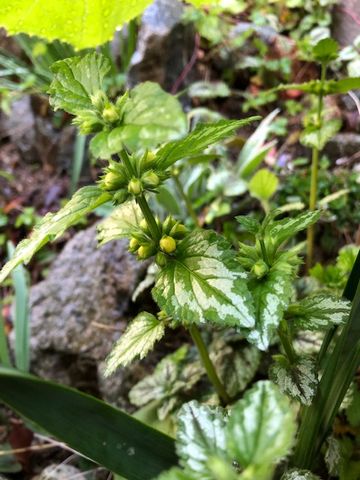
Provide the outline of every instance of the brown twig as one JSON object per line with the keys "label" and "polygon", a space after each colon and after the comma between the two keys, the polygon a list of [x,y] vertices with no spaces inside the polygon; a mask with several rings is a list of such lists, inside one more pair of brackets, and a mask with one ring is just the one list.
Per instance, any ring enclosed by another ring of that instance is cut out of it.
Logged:
{"label": "brown twig", "polygon": [[197,32],[195,35],[194,45],[194,49],[191,57],[189,61],[185,66],[181,73],[174,83],[172,88],[171,91],[172,94],[176,94],[181,85],[184,81],[194,66],[196,62],[200,45],[200,36]]}

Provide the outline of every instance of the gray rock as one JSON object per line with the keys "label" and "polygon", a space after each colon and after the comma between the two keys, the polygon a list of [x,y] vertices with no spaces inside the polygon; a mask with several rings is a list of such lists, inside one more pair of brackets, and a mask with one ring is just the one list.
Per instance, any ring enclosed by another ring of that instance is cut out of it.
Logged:
{"label": "gray rock", "polygon": [[331,160],[335,161],[341,158],[346,157],[348,158],[359,152],[360,152],[360,134],[352,133],[339,133],[332,138],[327,144],[324,151],[329,157]]}
{"label": "gray rock", "polygon": [[167,90],[171,89],[177,79],[180,75],[191,56],[194,48],[194,33],[192,27],[183,25],[181,19],[184,7],[179,0],[155,0],[144,12],[138,36],[137,48],[131,60],[128,78],[129,87],[147,80],[157,82]]}
{"label": "gray rock", "polygon": [[31,370],[39,376],[50,379],[95,393],[99,387],[97,365],[102,362],[125,327],[126,320],[133,316],[129,309],[132,294],[141,277],[145,272],[146,265],[139,262],[127,252],[127,242],[121,240],[111,242],[98,249],[96,238],[96,227],[94,226],[77,234],[66,245],[53,264],[46,279],[33,287],[30,292],[31,328]]}
{"label": "gray rock", "polygon": [[336,6],[333,18],[333,31],[332,33],[335,39],[339,42],[341,46],[346,46],[352,44],[356,37],[360,35],[359,19],[360,5],[360,0],[340,0],[339,4]]}

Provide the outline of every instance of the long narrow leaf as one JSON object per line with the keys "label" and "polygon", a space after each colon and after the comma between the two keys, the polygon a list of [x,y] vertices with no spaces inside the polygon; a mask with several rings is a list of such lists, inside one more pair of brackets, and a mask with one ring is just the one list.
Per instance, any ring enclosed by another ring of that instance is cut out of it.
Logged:
{"label": "long narrow leaf", "polygon": [[[25,269],[21,264],[11,272],[15,293],[14,315],[15,337],[15,364],[18,369],[25,372],[29,371],[30,355],[30,333],[29,316],[28,293],[28,288]],[[14,256],[15,249],[12,243],[8,242],[7,246],[8,250],[9,260]]]}
{"label": "long narrow leaf", "polygon": [[353,301],[349,319],[340,335],[336,340],[335,347],[325,363],[324,372],[312,405],[304,410],[300,428],[298,441],[294,456],[294,465],[300,468],[311,468],[317,458],[321,447],[330,430],[339,408],[360,363],[360,277],[359,273],[360,257],[359,253],[347,286],[344,293]]}
{"label": "long narrow leaf", "polygon": [[149,480],[157,476],[162,471],[170,468],[177,463],[173,439],[149,427],[121,411],[112,407],[97,399],[70,388],[50,382],[10,369],[0,368],[0,400],[47,431],[53,436],[66,443],[73,449],[117,474],[123,476],[129,480]]}
{"label": "long narrow leaf", "polygon": [[7,342],[7,338],[5,328],[5,324],[4,319],[2,313],[2,306],[0,302],[0,364],[1,364],[6,367],[10,367],[11,365],[9,351]]}

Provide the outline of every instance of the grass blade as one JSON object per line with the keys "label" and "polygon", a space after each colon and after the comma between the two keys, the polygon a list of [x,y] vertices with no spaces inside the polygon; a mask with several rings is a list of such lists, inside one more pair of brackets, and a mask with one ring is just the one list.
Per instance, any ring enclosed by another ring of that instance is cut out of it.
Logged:
{"label": "grass blade", "polygon": [[[15,339],[15,364],[18,369],[25,372],[29,371],[30,359],[30,332],[29,317],[28,294],[28,289],[26,277],[26,270],[21,264],[12,271],[12,277],[15,293],[14,317]],[[15,249],[12,243],[8,242],[7,246],[9,259],[13,256]]]}
{"label": "grass blade", "polygon": [[6,333],[5,328],[5,324],[4,319],[2,313],[2,306],[0,302],[0,364],[1,364],[6,367],[10,367],[11,365]]}
{"label": "grass blade", "polygon": [[146,480],[154,478],[162,471],[176,465],[177,461],[173,439],[156,430],[149,427],[121,411],[95,398],[70,388],[40,379],[30,375],[10,369],[0,367],[0,400],[44,429],[59,440],[64,442],[76,451],[113,472],[130,480]]}

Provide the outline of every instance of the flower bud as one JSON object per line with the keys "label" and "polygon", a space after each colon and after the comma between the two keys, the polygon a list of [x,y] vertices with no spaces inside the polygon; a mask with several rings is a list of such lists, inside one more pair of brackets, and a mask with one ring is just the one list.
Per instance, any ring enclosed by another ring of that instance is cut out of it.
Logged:
{"label": "flower bud", "polygon": [[164,221],[162,225],[162,230],[164,234],[168,235],[176,223],[176,222],[172,216],[168,216]]}
{"label": "flower bud", "polygon": [[139,259],[144,260],[154,255],[156,251],[155,246],[152,244],[146,244],[148,245],[143,245],[138,248],[137,253]]}
{"label": "flower bud", "polygon": [[120,204],[124,203],[127,199],[129,195],[129,194],[126,189],[122,189],[117,191],[116,192],[113,196],[113,199],[114,203],[119,204]]}
{"label": "flower bud", "polygon": [[149,170],[142,175],[141,179],[144,184],[145,187],[150,188],[156,188],[160,183],[160,179],[158,175],[152,170]]}
{"label": "flower bud", "polygon": [[120,175],[119,174],[112,171],[108,171],[103,178],[101,184],[104,190],[110,191],[112,190],[116,190],[122,186],[123,186],[124,182],[124,178]]}
{"label": "flower bud", "polygon": [[135,253],[139,248],[140,246],[138,240],[136,238],[132,237],[130,240],[129,245],[129,250],[131,253]]}
{"label": "flower bud", "polygon": [[187,228],[183,224],[179,223],[176,223],[172,228],[169,234],[174,238],[177,239],[182,239],[186,236],[188,232]]}
{"label": "flower bud", "polygon": [[132,178],[129,183],[128,186],[128,190],[131,194],[136,196],[141,194],[143,190],[143,188],[141,180],[137,178]]}
{"label": "flower bud", "polygon": [[100,90],[90,97],[92,105],[98,110],[101,112],[104,108],[108,101],[107,95],[102,91]]}
{"label": "flower bud", "polygon": [[176,241],[172,237],[165,235],[167,236],[163,236],[160,241],[160,248],[163,252],[168,254],[173,253],[176,249]]}
{"label": "flower bud", "polygon": [[156,158],[156,154],[154,152],[150,151],[149,151],[145,153],[141,160],[141,164],[142,168],[147,169],[148,169],[154,166]]}
{"label": "flower bud", "polygon": [[268,265],[262,260],[260,258],[253,266],[251,272],[259,279],[263,278],[267,273],[268,273],[269,269]]}
{"label": "flower bud", "polygon": [[106,122],[113,123],[119,120],[119,115],[117,111],[115,106],[111,103],[109,103],[108,106],[103,109],[102,113],[102,117]]}
{"label": "flower bud", "polygon": [[158,252],[156,255],[155,259],[156,263],[159,267],[165,267],[167,263],[167,256],[162,252]]}

